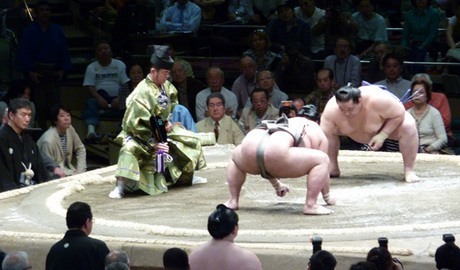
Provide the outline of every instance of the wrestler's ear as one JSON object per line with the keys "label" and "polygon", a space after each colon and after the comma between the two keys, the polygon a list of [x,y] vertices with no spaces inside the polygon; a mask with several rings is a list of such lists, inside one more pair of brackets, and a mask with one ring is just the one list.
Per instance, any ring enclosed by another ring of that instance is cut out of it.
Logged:
{"label": "wrestler's ear", "polygon": [[235,238],[238,234],[238,229],[239,229],[238,225],[235,225],[234,230],[233,228],[232,234],[234,234]]}

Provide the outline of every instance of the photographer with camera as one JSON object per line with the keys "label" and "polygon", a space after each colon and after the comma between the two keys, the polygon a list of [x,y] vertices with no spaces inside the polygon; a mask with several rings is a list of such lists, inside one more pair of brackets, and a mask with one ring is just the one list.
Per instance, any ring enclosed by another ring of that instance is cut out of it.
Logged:
{"label": "photographer with camera", "polygon": [[436,250],[435,257],[436,265],[437,269],[441,269],[460,270],[460,249],[455,243],[455,237],[451,234],[443,234],[443,241],[446,243],[442,245]]}
{"label": "photographer with camera", "polygon": [[379,247],[372,248],[369,252],[365,261],[373,263],[379,270],[403,270],[404,267],[401,261],[396,258],[393,258],[388,250],[388,239],[385,237],[381,237],[378,239]]}
{"label": "photographer with camera", "polygon": [[318,236],[314,236],[311,240],[313,247],[313,253],[309,260],[307,270],[334,270],[337,264],[337,262],[334,256],[331,252],[324,250],[322,250],[322,238]]}

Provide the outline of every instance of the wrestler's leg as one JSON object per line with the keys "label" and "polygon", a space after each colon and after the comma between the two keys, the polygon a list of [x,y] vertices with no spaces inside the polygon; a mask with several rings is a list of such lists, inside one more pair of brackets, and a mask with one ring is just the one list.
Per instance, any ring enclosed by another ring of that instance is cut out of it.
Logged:
{"label": "wrestler's leg", "polygon": [[328,177],[327,181],[321,191],[322,195],[323,198],[325,202],[329,205],[335,205],[336,203],[336,199],[330,195],[330,178]]}
{"label": "wrestler's leg", "polygon": [[330,161],[329,169],[330,173],[330,177],[334,178],[335,177],[339,177],[341,173],[339,168],[338,161],[338,156],[340,145],[340,140],[339,136],[335,135],[331,135],[327,136],[329,144],[328,153],[328,154]]}
{"label": "wrestler's leg", "polygon": [[420,180],[418,176],[414,173],[414,168],[416,157],[418,150],[418,146],[419,142],[418,137],[418,133],[416,129],[415,121],[412,117],[408,116],[408,114],[406,111],[406,116],[403,122],[399,128],[397,132],[400,137],[399,142],[399,148],[403,158],[405,182],[416,182]]}
{"label": "wrestler's leg", "polygon": [[229,200],[224,204],[228,207],[236,211],[239,207],[239,199],[242,186],[246,179],[246,172],[242,171],[236,164],[232,158],[228,164],[227,171],[227,180],[230,196]]}
{"label": "wrestler's leg", "polygon": [[[303,213],[311,215],[319,215],[330,214],[334,212],[326,208],[317,204],[318,194],[323,190],[328,192],[322,196],[329,195],[328,189],[329,173],[329,166],[328,157],[324,153],[320,152],[314,152],[310,154],[310,161],[316,164],[309,172],[307,176],[307,192],[306,201]],[[328,204],[332,203],[335,204],[335,201],[329,197]],[[326,186],[327,185],[326,190],[324,189]]]}

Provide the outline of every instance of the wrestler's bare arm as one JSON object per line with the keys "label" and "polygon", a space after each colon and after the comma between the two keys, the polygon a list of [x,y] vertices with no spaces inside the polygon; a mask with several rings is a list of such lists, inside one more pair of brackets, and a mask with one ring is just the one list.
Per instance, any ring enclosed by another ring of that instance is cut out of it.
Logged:
{"label": "wrestler's bare arm", "polygon": [[379,114],[381,118],[385,121],[379,132],[383,132],[388,136],[394,132],[397,128],[403,121],[405,116],[405,110],[403,105],[397,100],[393,97],[385,93],[385,94],[377,96],[370,101],[368,108],[370,108]]}

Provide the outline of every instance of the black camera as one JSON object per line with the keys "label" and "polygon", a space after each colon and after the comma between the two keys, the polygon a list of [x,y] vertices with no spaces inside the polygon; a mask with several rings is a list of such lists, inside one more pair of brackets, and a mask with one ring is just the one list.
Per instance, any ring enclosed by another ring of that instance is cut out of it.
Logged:
{"label": "black camera", "polygon": [[449,243],[454,243],[455,241],[455,236],[452,234],[443,234],[443,240],[446,244]]}
{"label": "black camera", "polygon": [[384,237],[379,237],[378,239],[379,247],[382,247],[388,249],[388,238]]}
{"label": "black camera", "polygon": [[314,236],[311,241],[313,246],[313,254],[322,249],[322,238],[319,236]]}

